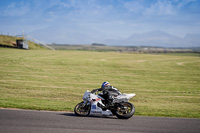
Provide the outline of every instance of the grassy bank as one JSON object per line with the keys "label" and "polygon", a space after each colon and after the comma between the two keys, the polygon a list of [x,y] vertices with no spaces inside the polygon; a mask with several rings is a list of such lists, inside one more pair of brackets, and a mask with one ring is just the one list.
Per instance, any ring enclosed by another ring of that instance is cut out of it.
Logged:
{"label": "grassy bank", "polygon": [[[4,35],[0,35],[0,43],[1,45],[5,45],[14,47],[13,43],[16,43],[16,40],[19,39],[24,39],[20,37],[10,36]],[[28,41],[29,49],[34,50],[43,50],[41,49],[45,50],[47,48],[44,48],[44,47],[37,44],[31,41]]]}
{"label": "grassy bank", "polygon": [[157,116],[182,117],[195,118],[200,118],[200,57],[196,56],[164,55],[134,54],[110,52],[71,51],[60,51],[38,50],[25,50],[0,48],[0,107],[11,108],[33,109],[40,110],[61,110],[72,111],[75,105],[82,100],[82,96],[86,90],[91,90],[99,87],[103,81],[108,81],[124,93],[136,93],[136,97],[130,100],[136,107],[136,115]]}

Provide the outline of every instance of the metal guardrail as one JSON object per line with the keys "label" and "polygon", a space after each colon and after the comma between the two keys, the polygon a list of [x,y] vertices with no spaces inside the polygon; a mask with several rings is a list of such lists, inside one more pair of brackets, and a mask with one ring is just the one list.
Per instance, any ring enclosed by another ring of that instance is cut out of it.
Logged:
{"label": "metal guardrail", "polygon": [[[32,41],[40,45],[42,45],[47,48],[52,50],[56,50],[55,49],[49,46],[44,43],[43,43],[32,37],[28,35],[24,35],[24,37],[29,40],[31,39]],[[28,38],[29,38],[30,39],[28,39]]]}

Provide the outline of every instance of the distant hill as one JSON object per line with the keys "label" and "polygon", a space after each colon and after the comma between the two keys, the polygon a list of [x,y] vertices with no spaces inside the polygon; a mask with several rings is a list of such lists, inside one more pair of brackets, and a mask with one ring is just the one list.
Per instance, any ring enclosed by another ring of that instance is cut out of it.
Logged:
{"label": "distant hill", "polygon": [[150,32],[138,34],[133,34],[129,37],[125,39],[112,39],[106,40],[103,42],[109,45],[117,45],[134,46],[149,46],[166,47],[199,47],[200,45],[200,34],[187,34],[184,38],[180,38],[180,37],[172,35],[162,31],[152,31]]}
{"label": "distant hill", "polygon": [[109,33],[103,33],[99,31],[92,29],[88,29],[81,26],[78,26],[74,24],[70,25],[65,25],[53,26],[42,29],[32,32],[28,33],[29,35],[42,41],[43,42],[48,43],[50,44],[54,42],[58,44],[91,44],[93,43],[104,44],[112,46],[144,46],[165,47],[199,47],[200,45],[200,35],[198,34],[188,34],[184,37],[179,37],[159,30],[142,33],[137,34],[133,32],[134,34],[131,35],[126,37],[118,35],[117,36]]}
{"label": "distant hill", "polygon": [[90,44],[95,43],[104,44],[103,41],[107,39],[117,38],[121,38],[114,35],[111,35],[106,33],[102,33],[102,32],[92,29],[88,28],[90,29],[74,24],[69,24],[71,25],[65,24],[67,25],[57,25],[48,27],[43,29],[37,30],[33,32],[27,33],[31,36],[38,39],[39,40],[48,44],[54,43],[59,44],[77,44],[75,45],[82,44]]}
{"label": "distant hill", "polygon": [[[1,45],[5,45],[9,46],[14,47],[14,43],[16,43],[16,39],[23,39],[21,37],[17,37],[4,35],[0,35],[0,43]],[[33,50],[34,49],[47,49],[45,48],[44,47],[37,44],[31,41],[29,41],[29,49]]]}
{"label": "distant hill", "polygon": [[200,46],[200,34],[186,34],[185,38],[184,39],[185,41],[194,45],[198,47]]}

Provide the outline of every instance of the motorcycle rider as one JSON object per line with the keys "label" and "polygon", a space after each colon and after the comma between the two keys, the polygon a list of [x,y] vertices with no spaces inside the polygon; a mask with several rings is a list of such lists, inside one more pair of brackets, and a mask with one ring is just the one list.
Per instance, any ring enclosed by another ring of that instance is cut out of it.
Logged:
{"label": "motorcycle rider", "polygon": [[113,99],[113,97],[120,95],[121,95],[121,92],[116,88],[112,86],[111,86],[109,82],[103,82],[101,86],[101,88],[97,89],[93,89],[95,90],[91,91],[91,93],[95,93],[99,91],[102,91],[103,93],[103,95],[101,95],[104,99],[105,97],[105,104],[106,106],[99,104],[98,105],[100,108],[105,109],[109,106],[112,105]]}

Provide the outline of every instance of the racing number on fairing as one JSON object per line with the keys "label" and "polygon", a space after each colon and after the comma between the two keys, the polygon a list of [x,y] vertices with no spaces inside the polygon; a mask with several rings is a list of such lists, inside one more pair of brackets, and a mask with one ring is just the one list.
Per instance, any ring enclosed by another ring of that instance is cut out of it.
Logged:
{"label": "racing number on fairing", "polygon": [[96,109],[96,105],[92,105],[92,109]]}

